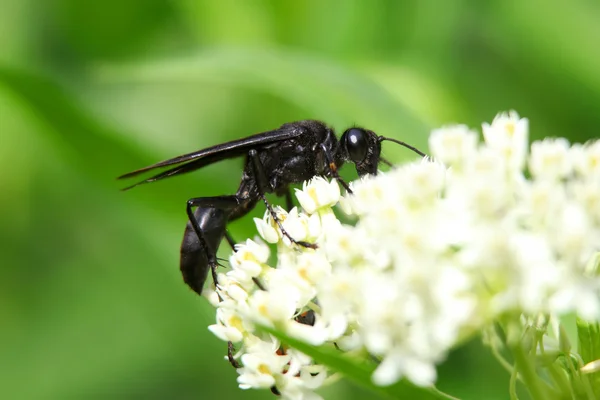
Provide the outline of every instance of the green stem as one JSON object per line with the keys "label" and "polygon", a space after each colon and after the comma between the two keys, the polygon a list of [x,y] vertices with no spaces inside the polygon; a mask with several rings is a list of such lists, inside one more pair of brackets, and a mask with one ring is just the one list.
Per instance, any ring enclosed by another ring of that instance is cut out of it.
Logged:
{"label": "green stem", "polygon": [[513,370],[510,377],[509,385],[509,389],[510,399],[513,400],[519,400],[516,390],[516,385],[518,374],[515,368]]}
{"label": "green stem", "polygon": [[437,387],[433,386],[430,389],[432,392],[441,398],[447,399],[450,400],[460,400],[459,398],[452,396],[438,389]]}
{"label": "green stem", "polygon": [[514,357],[517,369],[521,376],[524,383],[534,400],[548,400],[549,398],[539,378],[536,373],[534,366],[530,359],[523,349],[520,343],[510,344],[508,345]]}
{"label": "green stem", "polygon": [[[547,369],[555,385],[555,387],[559,388],[561,395],[566,398],[575,398],[575,393],[563,369],[556,366],[557,365],[553,362]],[[540,351],[540,355],[544,356],[546,354],[543,339],[543,332],[538,338],[538,343]]]}
{"label": "green stem", "polygon": [[566,354],[566,362],[571,374],[571,379],[575,385],[575,380],[585,392],[588,400],[596,400],[596,396],[594,395],[593,390],[588,379],[580,374],[579,369],[583,364],[583,362],[578,354],[573,354],[573,356],[578,357],[578,364],[576,367],[571,356],[571,354]]}
{"label": "green stem", "polygon": [[496,346],[492,344],[490,347],[491,349],[492,355],[495,357],[502,367],[506,369],[508,373],[512,375],[514,373],[514,369],[512,365],[503,357],[499,350]]}
{"label": "green stem", "polygon": [[548,370],[556,387],[560,388],[561,395],[567,398],[576,398],[574,390],[569,381],[565,375],[563,368],[557,367],[554,363],[548,367]]}

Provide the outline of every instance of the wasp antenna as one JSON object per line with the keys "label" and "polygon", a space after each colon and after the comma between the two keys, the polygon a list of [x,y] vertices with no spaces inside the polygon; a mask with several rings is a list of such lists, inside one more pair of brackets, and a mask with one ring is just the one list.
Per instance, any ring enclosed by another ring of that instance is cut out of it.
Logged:
{"label": "wasp antenna", "polygon": [[378,140],[379,141],[390,141],[396,143],[405,147],[409,149],[423,157],[427,157],[427,154],[426,154],[414,147],[404,142],[391,138],[384,137],[379,135]]}

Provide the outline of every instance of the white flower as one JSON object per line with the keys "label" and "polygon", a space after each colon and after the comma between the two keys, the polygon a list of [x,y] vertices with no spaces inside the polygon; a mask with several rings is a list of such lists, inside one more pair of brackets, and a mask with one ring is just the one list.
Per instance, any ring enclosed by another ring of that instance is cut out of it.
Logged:
{"label": "white flower", "polygon": [[[300,377],[293,377],[287,373],[285,376],[287,378],[281,386],[280,392],[283,399],[290,400],[322,400],[322,397],[315,393],[313,390],[321,385],[325,378],[320,379],[320,374],[315,377],[303,371]],[[317,382],[312,384],[308,382]],[[309,379],[302,379],[307,377]]]}
{"label": "white flower", "polygon": [[508,144],[512,144],[516,147],[521,147],[526,144],[526,140],[528,139],[528,120],[524,118],[520,118],[517,112],[512,110],[507,113],[499,113],[494,119],[491,125],[487,123],[482,124],[483,135],[487,146],[491,148],[502,148]]}
{"label": "white flower", "polygon": [[446,167],[442,164],[425,159],[419,162],[407,165],[392,172],[393,177],[396,178],[395,184],[403,188],[399,196],[403,199],[402,203],[406,204],[411,208],[418,208],[438,199],[445,186],[446,172]]}
{"label": "white flower", "polygon": [[[299,241],[308,241],[310,233],[309,220],[308,216],[304,215],[299,215],[298,210],[295,206],[282,220],[282,224],[283,228],[294,240]],[[289,246],[292,244],[289,238],[284,236],[283,239],[284,243]]]}
{"label": "white flower", "polygon": [[542,230],[549,228],[553,229],[557,229],[556,222],[556,218],[566,205],[567,195],[563,186],[555,181],[551,180],[543,180],[539,181],[535,181],[525,187],[522,193],[522,203],[518,204],[514,207],[515,213],[520,215],[524,224],[531,229]]}
{"label": "white flower", "polygon": [[461,169],[465,162],[471,158],[475,154],[478,140],[477,133],[471,130],[465,125],[455,125],[453,126],[448,126],[433,130],[429,138],[429,147],[434,158],[451,167]]}
{"label": "white flower", "polygon": [[570,277],[563,281],[556,292],[552,294],[549,300],[549,304],[550,308],[559,314],[566,314],[574,310],[580,318],[586,321],[596,321],[600,320],[600,306],[598,299],[600,296],[600,282],[596,279],[590,279],[587,277]]}
{"label": "white flower", "polygon": [[208,326],[210,331],[222,340],[226,341],[237,342],[242,340],[245,330],[242,318],[232,309],[228,309],[221,306],[217,311],[217,321],[221,323]]}
{"label": "white flower", "polygon": [[277,243],[280,237],[279,235],[280,233],[277,228],[275,224],[272,220],[270,213],[267,211],[262,219],[254,218],[258,233],[266,242],[271,243]]}
{"label": "white flower", "polygon": [[278,287],[272,284],[269,291],[265,291],[259,290],[254,292],[248,301],[249,308],[248,311],[248,317],[259,323],[269,326],[279,323],[284,323],[290,321],[294,315],[297,307],[299,295],[298,291],[288,288]]}
{"label": "white flower", "polygon": [[289,236],[283,235],[280,226],[273,219],[267,209],[262,219],[254,218],[259,235],[268,243],[278,243],[280,239],[288,247],[293,245],[289,237],[293,238],[296,241],[304,241],[315,240],[321,233],[321,222],[318,215],[313,217],[305,214],[300,214],[296,206],[288,212],[279,207],[275,207],[275,212],[282,228]]}
{"label": "white flower", "polygon": [[[336,270],[326,278],[317,283],[317,288],[319,295],[319,303],[322,309],[321,314],[322,318],[329,321],[339,318],[343,321],[347,321],[350,315],[355,311],[356,303],[360,298],[360,279],[364,272],[342,264],[336,267]],[[342,322],[346,324],[349,322]]]}
{"label": "white flower", "polygon": [[584,210],[574,202],[566,203],[562,210],[556,215],[557,223],[557,230],[550,233],[554,248],[559,257],[567,261],[573,262],[576,265],[580,265],[582,269],[585,264],[600,246],[598,238],[594,233],[589,220]]}
{"label": "white flower", "polygon": [[[434,130],[430,139],[433,160],[418,161],[349,184],[354,194],[340,197],[338,182],[314,178],[295,193],[304,211],[275,208],[278,222],[292,239],[317,243],[317,249],[293,245],[269,213],[256,221],[257,231],[266,242],[277,244],[277,264],[268,266],[269,250],[265,243],[248,240],[230,257],[231,271],[219,275],[218,298],[210,296],[217,309],[217,323],[208,328],[222,340],[242,343],[237,356],[243,365],[237,378],[241,388],[276,388],[286,400],[320,398],[313,391],[326,383],[327,369],[302,353],[282,345],[259,330],[262,324],[313,345],[335,345],[355,362],[380,360],[371,380],[378,385],[391,385],[403,377],[420,387],[435,384],[437,366],[454,347],[498,321],[522,316],[523,325],[540,329],[556,327],[545,322],[532,324],[540,314],[552,316],[552,321],[569,312],[589,320],[600,320],[600,276],[587,262],[600,248],[600,145],[596,142],[571,147],[565,139],[549,139],[533,144],[528,154],[528,122],[514,112],[499,114],[491,124],[483,124],[484,143],[478,142],[476,133],[461,125]],[[337,219],[332,207],[338,203],[354,220],[350,224]]]}
{"label": "white flower", "polygon": [[568,188],[573,191],[573,195],[575,199],[586,213],[587,213],[589,218],[596,226],[600,226],[600,185],[593,181],[589,182],[583,181],[576,181]]}
{"label": "white flower", "polygon": [[271,343],[259,341],[248,347],[245,354],[241,355],[242,368],[238,369],[239,376],[237,378],[240,388],[244,389],[253,388],[270,388],[275,385],[277,377],[284,372],[284,369],[290,360],[290,356],[284,355],[278,355],[274,346],[276,342]]}
{"label": "white flower", "polygon": [[382,175],[383,179],[375,179],[371,176],[365,176],[361,178],[360,182],[352,182],[350,186],[353,192],[353,195],[347,198],[348,203],[347,206],[354,214],[360,216],[369,210],[368,204],[380,204],[384,202],[388,199],[396,197],[388,192],[388,190],[400,189],[399,187],[389,184],[387,177],[387,175]]}
{"label": "white flower", "polygon": [[318,176],[305,183],[304,182],[302,190],[296,189],[296,196],[302,207],[307,214],[314,214],[318,209],[330,207],[334,205],[339,201],[340,195],[340,191],[338,183],[334,180],[330,182],[319,176]]}
{"label": "white flower", "polygon": [[311,358],[293,349],[289,349],[287,352],[290,357],[289,368],[285,375],[286,380],[277,386],[283,397],[287,399],[320,399],[322,398],[312,391],[322,386],[327,376],[327,371],[322,365],[314,365]]}
{"label": "white flower", "polygon": [[596,184],[600,178],[600,140],[595,140],[582,145],[574,145],[572,149],[572,158],[576,171],[583,177],[589,179],[594,179]]}
{"label": "white flower", "polygon": [[327,275],[331,272],[331,265],[325,256],[321,252],[308,252],[294,253],[288,255],[292,258],[287,259],[287,263],[280,263],[279,268],[287,281],[282,284],[293,285],[299,291],[300,295],[299,305],[302,306],[316,296],[316,284]]}
{"label": "white flower", "polygon": [[373,381],[378,385],[383,386],[387,386],[397,382],[400,378],[404,376],[414,383],[419,386],[431,386],[435,381],[437,374],[433,363],[424,361],[401,353],[393,353],[385,357],[377,368],[373,376]]}
{"label": "white flower", "polygon": [[268,259],[270,252],[269,248],[264,243],[254,241],[249,239],[244,243],[236,244],[235,251],[230,258],[231,272],[227,274],[228,278],[240,283],[245,289],[253,285],[253,279],[259,276],[265,267],[268,268],[265,264]]}
{"label": "white flower", "polygon": [[528,120],[520,117],[514,110],[507,113],[502,113],[497,115],[494,119],[491,125],[486,123],[482,125],[483,134],[487,147],[499,153],[505,161],[508,170],[513,171],[521,170],[524,164],[527,151],[528,137]]}
{"label": "white flower", "polygon": [[[246,274],[242,273],[240,274],[237,270],[233,269],[225,274],[219,274],[218,276],[219,284],[217,290],[218,295],[227,299],[231,299],[239,303],[246,301],[249,295],[249,290],[252,290],[253,282]],[[225,303],[221,300],[216,304],[220,307],[226,307],[230,303]]]}
{"label": "white flower", "polygon": [[551,179],[553,180],[565,178],[571,173],[572,167],[572,163],[569,152],[569,142],[563,138],[555,138],[553,139],[545,139],[542,141],[534,142],[531,147],[531,153],[529,161],[529,169],[534,178],[539,179]]}
{"label": "white flower", "polygon": [[340,260],[348,263],[353,259],[362,258],[364,254],[363,249],[360,249],[368,238],[361,232],[357,232],[351,228],[341,225],[339,225],[331,234],[331,239],[326,241],[324,245],[327,256],[330,261],[335,261]]}
{"label": "white flower", "polygon": [[235,244],[235,251],[230,259],[232,266],[237,266],[245,262],[253,262],[257,264],[263,264],[268,260],[270,253],[270,248],[263,243],[248,239],[247,239],[245,243]]}

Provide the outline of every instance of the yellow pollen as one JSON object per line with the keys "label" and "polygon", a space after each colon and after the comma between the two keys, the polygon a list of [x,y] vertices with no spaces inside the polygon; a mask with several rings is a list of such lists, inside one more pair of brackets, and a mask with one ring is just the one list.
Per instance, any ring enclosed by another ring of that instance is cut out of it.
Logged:
{"label": "yellow pollen", "polygon": [[242,321],[240,317],[235,315],[231,317],[228,322],[229,322],[228,325],[237,329],[241,331],[242,329]]}
{"label": "yellow pollen", "polygon": [[342,238],[339,243],[340,247],[347,250],[348,249],[350,248],[350,244],[347,239],[348,238]]}
{"label": "yellow pollen", "polygon": [[376,198],[383,198],[383,192],[379,186],[375,186],[373,189],[373,192]]}
{"label": "yellow pollen", "polygon": [[396,218],[398,213],[396,209],[389,207],[391,208],[387,208],[384,212],[384,216],[385,215],[391,220],[395,219]]}
{"label": "yellow pollen", "polygon": [[298,274],[299,274],[301,278],[308,281],[308,272],[307,268],[301,268],[298,270]]}
{"label": "yellow pollen", "polygon": [[264,364],[260,364],[257,369],[260,373],[268,375],[271,375],[271,372],[268,366]]}
{"label": "yellow pollen", "polygon": [[268,316],[268,307],[264,304],[263,304],[258,307],[258,309],[259,313],[266,316],[267,314]]}
{"label": "yellow pollen", "polygon": [[347,292],[349,289],[349,285],[345,282],[340,282],[342,283],[338,283],[335,288],[336,292],[341,294]]}
{"label": "yellow pollen", "polygon": [[505,127],[507,134],[511,137],[514,135],[516,128],[514,123],[512,122],[507,122],[505,126]]}
{"label": "yellow pollen", "polygon": [[407,247],[414,249],[416,249],[420,247],[421,240],[420,239],[417,235],[413,234],[407,234],[404,241]]}

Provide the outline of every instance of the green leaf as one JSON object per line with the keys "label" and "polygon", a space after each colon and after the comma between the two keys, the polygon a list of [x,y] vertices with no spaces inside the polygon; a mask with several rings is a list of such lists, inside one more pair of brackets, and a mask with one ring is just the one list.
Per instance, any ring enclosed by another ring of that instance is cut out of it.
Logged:
{"label": "green leaf", "polygon": [[[27,71],[0,65],[0,83],[20,98],[36,117],[47,125],[50,137],[78,167],[91,175],[101,174],[104,181],[107,174],[111,177],[119,174],[126,170],[131,169],[131,165],[143,165],[142,158],[138,150],[116,138],[128,136],[105,125],[92,115],[90,111],[80,106],[81,100],[78,99],[54,79],[32,71]],[[98,165],[105,165],[107,169],[97,169]]]}
{"label": "green leaf", "polygon": [[361,360],[352,359],[340,351],[324,346],[314,346],[297,339],[291,337],[281,332],[271,328],[261,327],[261,329],[273,335],[283,343],[300,351],[309,356],[318,363],[327,367],[332,371],[340,373],[348,379],[353,382],[383,396],[390,398],[415,398],[417,395],[419,399],[442,399],[449,398],[432,388],[420,388],[405,380],[399,381],[393,385],[384,387],[376,385],[372,382],[371,377],[376,367],[374,363]]}
{"label": "green leaf", "polygon": [[[54,148],[60,151],[62,159],[66,160],[73,170],[83,173],[86,178],[92,178],[101,185],[115,191],[124,186],[122,182],[117,182],[115,178],[125,172],[156,161],[152,156],[128,139],[132,135],[108,124],[83,105],[82,101],[55,78],[33,71],[29,71],[0,65],[0,85],[13,94],[32,115],[45,126],[44,139],[49,140]],[[151,204],[180,201],[178,189],[174,187],[168,191],[157,191],[150,197],[146,196],[144,201]]]}
{"label": "green leaf", "polygon": [[[594,322],[588,322],[578,319],[577,322],[578,340],[579,352],[582,358],[584,364],[586,364],[596,360],[600,360],[600,323]],[[582,376],[584,379],[586,376],[590,383],[592,389],[597,398],[600,398],[600,372],[595,372]]]}
{"label": "green leaf", "polygon": [[359,72],[304,53],[277,49],[219,48],[205,51],[185,57],[117,65],[105,65],[95,70],[95,76],[103,83],[143,82],[162,83],[184,82],[190,84],[198,83],[226,85],[256,90],[272,94],[309,111],[307,116],[311,118],[327,118],[328,124],[345,126],[358,122],[378,132],[384,132],[391,136],[398,134],[420,137],[423,142],[414,144],[423,147],[429,127],[400,101],[392,96],[387,89]]}

